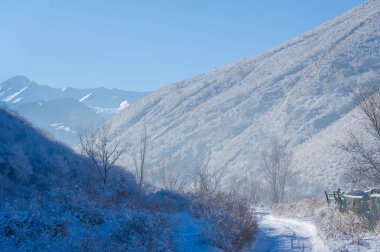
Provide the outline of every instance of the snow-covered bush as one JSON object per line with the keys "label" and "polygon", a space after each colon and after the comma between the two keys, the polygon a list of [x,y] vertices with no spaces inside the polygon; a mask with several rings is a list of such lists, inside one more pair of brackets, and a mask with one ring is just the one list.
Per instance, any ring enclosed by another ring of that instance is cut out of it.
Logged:
{"label": "snow-covered bush", "polygon": [[191,212],[196,217],[204,220],[210,225],[203,231],[202,235],[205,242],[213,246],[218,247],[226,251],[236,251],[242,248],[249,243],[253,241],[257,225],[257,221],[254,213],[248,204],[244,201],[222,193],[218,193],[213,196],[194,199],[190,206]]}
{"label": "snow-covered bush", "polygon": [[327,208],[323,208],[316,212],[314,219],[316,224],[324,234],[326,239],[335,241],[338,240],[350,240],[352,243],[359,244],[360,240],[368,233],[370,232],[368,220],[363,217],[351,212],[341,212],[335,209]]}
{"label": "snow-covered bush", "polygon": [[74,217],[79,221],[85,225],[89,227],[91,227],[102,224],[105,222],[104,215],[101,211],[97,209],[79,208],[74,212]]}
{"label": "snow-covered bush", "polygon": [[322,198],[312,198],[306,199],[291,203],[277,204],[272,207],[274,213],[278,215],[281,215],[290,217],[309,218],[313,216],[314,216],[316,210],[322,208],[326,207],[327,205],[325,198],[320,197]]}
{"label": "snow-covered bush", "polygon": [[119,243],[125,251],[173,251],[174,249],[170,226],[170,220],[162,214],[154,214],[150,212],[135,212],[126,219],[119,221],[112,232],[111,238],[113,242]]}
{"label": "snow-covered bush", "polygon": [[157,192],[153,192],[149,194],[145,195],[145,197],[141,199],[141,203],[140,203],[142,207],[149,210],[153,212],[160,212],[164,211],[167,212],[180,211],[186,208],[190,201],[190,198],[184,194],[169,191],[165,190],[161,190]]}
{"label": "snow-covered bush", "polygon": [[12,246],[16,250],[21,250],[22,247],[29,243],[33,244],[37,241],[45,241],[45,247],[49,243],[65,238],[68,234],[67,227],[67,222],[66,218],[37,216],[29,212],[22,213],[3,213],[0,217],[0,245],[0,250],[4,251],[7,247]]}

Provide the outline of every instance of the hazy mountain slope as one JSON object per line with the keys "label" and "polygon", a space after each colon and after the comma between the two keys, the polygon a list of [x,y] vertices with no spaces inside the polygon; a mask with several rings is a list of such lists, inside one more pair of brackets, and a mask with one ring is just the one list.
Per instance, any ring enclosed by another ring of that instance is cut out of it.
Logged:
{"label": "hazy mountain slope", "polygon": [[358,119],[361,116],[358,109],[354,109],[322,131],[314,135],[302,144],[295,147],[294,152],[294,160],[297,169],[303,170],[302,178],[309,182],[309,184],[320,185],[326,190],[335,190],[346,185],[348,181],[343,174],[349,171],[349,167],[348,165],[351,159],[350,155],[342,150],[340,146],[347,143],[349,130],[358,134],[363,130],[362,122]]}
{"label": "hazy mountain slope", "polygon": [[33,102],[19,105],[16,109],[20,114],[25,115],[37,126],[45,130],[60,139],[64,139],[67,144],[74,145],[77,141],[77,130],[85,127],[99,124],[104,120],[103,117],[84,104],[72,98],[61,98],[56,100]]}
{"label": "hazy mountain slope", "polygon": [[[352,174],[351,165],[357,164],[354,161],[356,157],[352,156],[348,153],[343,151],[341,147],[347,144],[349,140],[349,134],[352,132],[366,143],[373,143],[373,136],[368,133],[367,125],[367,121],[365,116],[359,107],[351,111],[322,131],[314,135],[302,144],[298,145],[294,150],[294,158],[296,167],[303,170],[303,178],[311,184],[318,184],[323,186],[325,190],[335,190],[338,188],[352,186],[352,180],[355,176],[351,177],[346,175]],[[369,186],[368,182],[364,184],[356,182],[355,188],[365,187]]]}
{"label": "hazy mountain slope", "polygon": [[258,158],[268,140],[274,136],[280,137],[284,143],[292,147],[297,146],[338,120],[352,109],[350,90],[358,86],[379,85],[380,69],[380,1],[368,1],[313,30],[291,40],[268,52],[222,67],[208,73],[170,85],[154,92],[118,114],[113,120],[115,126],[114,133],[128,140],[132,132],[139,132],[143,121],[147,122],[150,139],[149,159],[153,164],[166,155],[173,155],[180,165],[179,169],[187,167],[194,168],[203,163],[206,159],[210,160],[209,165],[217,167],[227,167],[229,175],[253,174],[259,165]]}
{"label": "hazy mountain slope", "polygon": [[144,92],[132,92],[115,89],[98,88],[90,89],[65,88],[61,89],[40,85],[22,76],[16,76],[0,84],[0,103],[17,111],[33,123],[52,134],[58,139],[72,146],[77,143],[76,129],[92,123],[98,123],[117,113],[122,109],[137,101],[137,100],[148,93]]}

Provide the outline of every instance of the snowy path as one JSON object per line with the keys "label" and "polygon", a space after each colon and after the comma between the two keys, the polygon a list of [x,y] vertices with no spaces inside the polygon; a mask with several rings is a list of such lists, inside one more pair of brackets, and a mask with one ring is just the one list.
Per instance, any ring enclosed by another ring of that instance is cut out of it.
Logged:
{"label": "snowy path", "polygon": [[329,251],[317,234],[317,231],[314,225],[306,221],[277,217],[267,212],[257,212],[258,215],[259,223],[256,240],[252,247],[252,251],[256,252],[267,251],[319,251],[317,252]]}
{"label": "snowy path", "polygon": [[207,245],[202,242],[200,238],[200,234],[204,229],[206,225],[205,223],[199,220],[194,218],[187,213],[179,213],[173,216],[177,224],[177,228],[175,229],[173,234],[174,238],[178,244],[176,251],[181,252],[221,252],[221,250]]}

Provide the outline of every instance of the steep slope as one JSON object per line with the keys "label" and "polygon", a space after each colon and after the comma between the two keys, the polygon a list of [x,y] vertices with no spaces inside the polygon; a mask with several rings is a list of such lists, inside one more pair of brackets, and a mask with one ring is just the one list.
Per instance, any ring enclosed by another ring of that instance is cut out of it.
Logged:
{"label": "steep slope", "polygon": [[[29,123],[12,112],[0,109],[0,178],[1,182],[0,193],[0,251],[156,251],[169,251],[172,246],[170,221],[158,209],[163,196],[147,195],[142,196],[138,210],[134,210],[136,201],[137,189],[134,178],[131,174],[116,167],[113,169],[108,186],[104,187],[97,172],[88,160],[61,144],[51,140],[38,130],[32,127]],[[149,212],[144,201],[155,202],[156,212]]]}
{"label": "steep slope", "polygon": [[320,184],[324,185],[324,190],[335,190],[338,188],[346,186],[341,186],[347,184],[344,180],[343,174],[347,161],[349,161],[350,157],[349,155],[338,148],[339,144],[345,143],[346,134],[353,125],[352,120],[354,120],[350,112],[344,119],[338,121],[329,127],[327,129],[312,137],[295,149],[294,159],[298,169],[304,169],[304,174],[303,178],[311,183]]}
{"label": "steep slope", "polygon": [[117,167],[113,169],[108,186],[104,187],[96,170],[87,159],[79,155],[69,148],[48,138],[38,130],[32,127],[28,122],[11,112],[0,109],[0,178],[1,182],[0,193],[0,251],[7,251],[159,251],[168,251],[171,246],[171,232],[168,217],[164,217],[159,210],[154,213],[145,207],[144,201],[154,202],[157,211],[163,196],[159,198],[154,195],[143,195],[138,209],[134,210],[136,202],[137,189],[134,177],[129,173]]}
{"label": "steep slope", "polygon": [[273,137],[280,137],[284,145],[295,148],[323,130],[349,112],[353,107],[349,94],[351,90],[358,86],[379,86],[380,68],[380,1],[370,0],[311,31],[292,39],[270,51],[220,68],[188,80],[178,82],[154,92],[118,114],[113,120],[114,126],[114,134],[128,140],[132,132],[139,132],[143,122],[147,122],[150,145],[149,160],[152,165],[169,154],[179,163],[178,169],[195,169],[209,160],[209,166],[221,168],[226,167],[228,176],[254,175],[260,165],[259,158],[268,141]]}
{"label": "steep slope", "polygon": [[[0,194],[8,200],[17,200],[19,195],[26,198],[32,197],[33,189],[44,193],[52,186],[61,186],[66,187],[68,180],[72,180],[73,185],[77,183],[84,184],[88,181],[97,179],[88,162],[83,158],[74,153],[71,149],[60,144],[55,141],[50,139],[42,132],[32,127],[28,122],[9,111],[4,110],[0,108],[0,177],[3,185],[0,191]],[[12,206],[17,209],[17,204]]]}
{"label": "steep slope", "polygon": [[[355,159],[349,153],[342,151],[341,146],[347,143],[349,133],[351,132],[360,137],[367,142],[373,141],[368,134],[363,134],[366,130],[363,119],[363,115],[359,108],[355,108],[340,119],[333,123],[325,129],[309,138],[308,140],[294,148],[294,160],[297,169],[303,170],[303,179],[311,184],[322,185],[324,190],[328,190],[332,191],[342,187],[352,186],[352,179],[345,175],[350,174],[350,162]],[[369,185],[361,185],[365,187]],[[357,184],[356,186],[361,186]]]}

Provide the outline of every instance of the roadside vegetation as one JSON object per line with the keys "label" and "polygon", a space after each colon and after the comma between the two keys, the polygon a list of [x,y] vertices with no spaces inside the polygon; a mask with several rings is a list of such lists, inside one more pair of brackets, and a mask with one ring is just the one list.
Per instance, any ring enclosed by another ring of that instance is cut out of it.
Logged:
{"label": "roadside vegetation", "polygon": [[373,247],[374,244],[378,246],[377,242],[380,237],[378,232],[379,228],[379,224],[375,228],[371,228],[367,219],[363,216],[358,215],[350,211],[344,212],[339,211],[339,206],[333,203],[329,207],[324,197],[319,198],[307,199],[292,203],[280,204],[273,206],[273,213],[277,215],[293,218],[305,219],[313,222],[317,227],[320,235],[326,242],[329,247],[332,251],[351,251],[351,249],[359,249],[360,247],[363,249],[369,248],[369,246]]}
{"label": "roadside vegetation", "polygon": [[175,213],[186,212],[203,221],[204,227],[200,239],[205,243],[226,251],[236,251],[254,240],[256,224],[255,216],[245,201],[219,192],[216,187],[211,195],[208,191],[191,189],[184,190],[184,186],[168,181],[173,177],[166,171],[166,180],[171,190],[155,187],[146,181],[146,165],[145,161],[149,154],[148,142],[145,128],[142,134],[138,153],[132,154],[135,174],[116,164],[121,155],[127,153],[129,146],[109,141],[109,127],[103,126],[100,131],[82,132],[80,137],[83,156],[79,155],[69,148],[52,139],[40,130],[35,128],[13,112],[0,108],[0,178],[2,182],[0,188],[0,251],[7,251],[178,251],[178,242],[173,234],[176,224]]}

